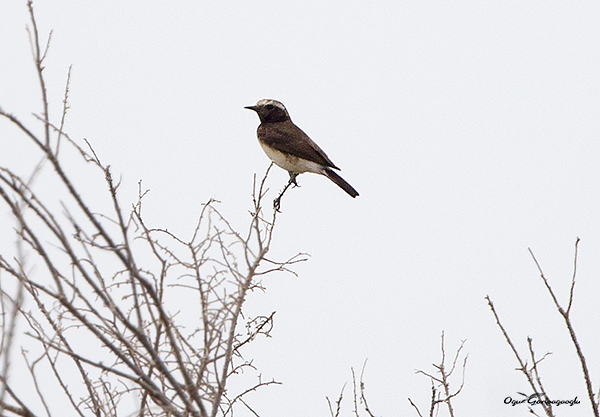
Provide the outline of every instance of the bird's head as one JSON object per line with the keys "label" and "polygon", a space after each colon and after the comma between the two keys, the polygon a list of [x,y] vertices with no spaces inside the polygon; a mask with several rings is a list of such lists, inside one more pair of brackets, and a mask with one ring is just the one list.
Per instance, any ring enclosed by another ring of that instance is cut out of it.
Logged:
{"label": "bird's head", "polygon": [[248,109],[255,111],[258,115],[262,123],[277,122],[285,121],[290,119],[289,115],[284,105],[280,102],[275,100],[267,99],[263,99],[258,101],[256,105],[244,107]]}

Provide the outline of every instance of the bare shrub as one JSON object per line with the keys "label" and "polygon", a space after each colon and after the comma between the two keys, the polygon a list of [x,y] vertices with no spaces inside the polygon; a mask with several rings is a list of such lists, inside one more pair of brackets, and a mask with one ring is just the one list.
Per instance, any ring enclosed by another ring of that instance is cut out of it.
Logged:
{"label": "bare shrub", "polygon": [[[29,31],[35,66],[42,95],[42,113],[36,117],[42,133],[1,108],[0,117],[18,129],[10,140],[33,143],[39,152],[31,171],[22,175],[22,161],[18,167],[0,167],[0,199],[13,215],[18,250],[14,256],[0,254],[0,303],[2,322],[0,392],[0,413],[24,416],[76,414],[80,415],[113,416],[125,414],[144,416],[231,416],[237,404],[252,410],[243,397],[258,388],[278,382],[263,379],[250,360],[242,355],[244,347],[253,342],[258,335],[268,335],[273,325],[273,313],[251,318],[243,315],[243,305],[249,293],[262,287],[262,276],[274,271],[289,271],[289,265],[306,259],[300,254],[280,263],[267,260],[277,213],[273,210],[266,219],[262,207],[268,170],[260,183],[255,178],[248,229],[239,234],[220,213],[214,200],[204,204],[190,239],[183,239],[164,229],[149,227],[142,218],[142,204],[145,193],[140,183],[137,201],[127,210],[118,199],[119,183],[114,180],[110,166],[102,162],[89,143],[82,147],[64,132],[68,103],[70,70],[64,95],[62,116],[58,124],[50,121],[43,68],[50,40],[42,47],[31,0],[28,4],[31,20]],[[100,210],[89,203],[73,174],[68,174],[70,161],[63,157],[66,148],[76,150],[87,167],[92,166],[98,177],[104,178],[105,189],[93,189],[93,195],[111,210]],[[238,373],[255,372],[254,383],[235,392],[228,388],[228,381]],[[51,193],[38,183],[57,185]],[[29,389],[23,390],[22,381],[29,375]]]}
{"label": "bare shrub", "polygon": [[[489,307],[507,343],[513,352],[519,365],[517,369],[523,374],[532,390],[531,397],[540,400],[536,402],[541,406],[544,413],[549,417],[554,417],[552,396],[547,392],[540,375],[539,365],[550,353],[545,354],[540,357],[536,355],[533,345],[533,338],[527,337],[528,353],[519,352],[508,332],[501,322],[500,318],[490,297],[486,296]],[[574,300],[574,294],[577,271],[577,261],[579,238],[576,239],[575,246],[571,284],[566,308],[560,303],[549,281],[544,274],[531,248],[529,252],[539,272],[544,286],[563,320],[572,342],[582,371],[582,375],[587,391],[590,407],[594,416],[599,417],[599,395],[594,393],[586,358],[580,345],[570,315]],[[529,410],[532,414],[537,415],[530,405]],[[523,394],[526,398],[529,396]]]}

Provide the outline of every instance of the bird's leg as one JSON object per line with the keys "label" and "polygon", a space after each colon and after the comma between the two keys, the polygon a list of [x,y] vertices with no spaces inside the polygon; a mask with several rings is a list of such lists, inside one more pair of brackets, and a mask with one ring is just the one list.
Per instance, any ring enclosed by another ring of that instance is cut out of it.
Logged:
{"label": "bird's leg", "polygon": [[296,178],[298,174],[296,173],[289,172],[290,178],[290,179],[278,197],[274,200],[273,204],[274,208],[277,212],[280,212],[280,205],[281,199],[288,188],[292,185],[293,185],[297,187],[299,186],[296,181]]}
{"label": "bird's leg", "polygon": [[299,186],[296,181],[296,179],[299,174],[294,172],[288,171],[290,178],[289,183],[287,184],[292,183],[295,187],[299,187]]}

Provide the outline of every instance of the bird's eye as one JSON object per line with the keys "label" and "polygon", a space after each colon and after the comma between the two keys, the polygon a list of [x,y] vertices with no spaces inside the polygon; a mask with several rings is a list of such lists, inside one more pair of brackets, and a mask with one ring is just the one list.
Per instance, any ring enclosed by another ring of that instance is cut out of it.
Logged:
{"label": "bird's eye", "polygon": [[271,104],[269,104],[264,107],[268,110],[271,110],[275,107]]}

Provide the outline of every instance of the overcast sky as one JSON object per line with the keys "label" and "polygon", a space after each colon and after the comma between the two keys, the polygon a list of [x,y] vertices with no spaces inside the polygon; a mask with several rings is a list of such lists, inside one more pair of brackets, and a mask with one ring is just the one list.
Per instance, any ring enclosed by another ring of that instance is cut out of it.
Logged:
{"label": "overcast sky", "polygon": [[[253,174],[263,174],[269,163],[256,141],[257,114],[243,108],[265,97],[285,103],[294,122],[319,144],[361,195],[354,200],[323,176],[300,175],[300,188],[289,190],[284,197],[270,257],[281,260],[302,251],[311,254],[309,261],[295,267],[298,277],[282,274],[265,279],[266,293],[252,293],[248,308],[256,314],[276,311],[274,337],[255,342],[255,364],[265,377],[284,382],[247,398],[262,417],[329,416],[325,396],[334,397],[368,357],[365,379],[371,410],[380,417],[415,415],[407,396],[427,411],[430,392],[429,379],[414,373],[416,368],[433,372],[432,363],[438,363],[440,334],[445,331],[448,352],[453,352],[464,338],[468,359],[465,387],[454,403],[458,416],[527,416],[525,407],[503,405],[504,398],[530,391],[483,298],[488,294],[523,352],[529,335],[540,353],[552,351],[541,371],[550,394],[559,399],[579,398],[583,404],[558,409],[561,416],[591,415],[578,363],[567,333],[545,290],[527,250],[530,246],[565,303],[572,273],[574,241],[581,238],[573,320],[598,390],[600,362],[597,313],[600,290],[600,3],[596,1],[259,1],[202,2],[194,1],[104,2],[44,0],[35,5],[42,35],[54,30],[45,72],[54,116],[59,115],[67,70],[73,64],[68,132],[77,142],[87,138],[105,163],[124,179],[120,200],[133,202],[140,178],[150,191],[145,207],[146,223],[189,237],[203,202],[216,197],[224,215],[242,230],[248,222]],[[0,107],[33,124],[32,112],[40,112],[39,97],[25,27],[28,22],[26,2],[13,0],[0,3]],[[11,140],[14,129],[0,121],[0,166],[24,156],[21,144]],[[271,198],[287,182],[287,173],[279,169],[270,176]]]}

